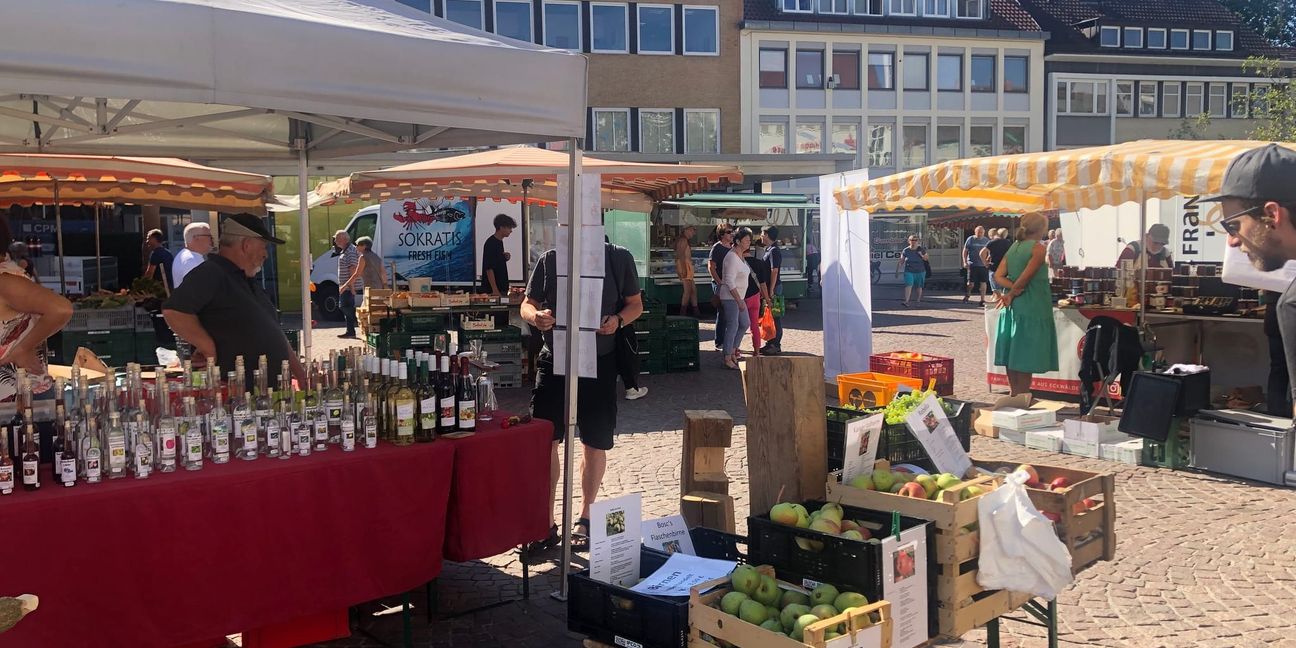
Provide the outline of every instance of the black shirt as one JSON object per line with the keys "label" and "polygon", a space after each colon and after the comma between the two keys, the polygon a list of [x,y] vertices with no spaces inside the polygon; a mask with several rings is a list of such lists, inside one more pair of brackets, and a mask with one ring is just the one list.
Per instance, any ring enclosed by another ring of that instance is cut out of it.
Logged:
{"label": "black shirt", "polygon": [[[782,250],[776,245],[772,245],[765,250],[763,257],[770,269],[771,275],[774,268],[780,269],[780,276],[777,283],[782,283],[781,271],[782,265]],[[770,288],[771,290],[779,288],[777,285]]]}
{"label": "black shirt", "polygon": [[989,252],[990,263],[988,268],[992,271],[996,270],[999,264],[1008,250],[1012,246],[1013,240],[1006,238],[995,239],[986,245],[986,248]]}
{"label": "black shirt", "polygon": [[281,329],[276,308],[257,282],[247,276],[235,264],[221,256],[214,254],[191,271],[163,305],[164,309],[195,315],[214,342],[217,354],[216,362],[224,373],[233,370],[236,356],[244,356],[247,384],[251,386],[252,374],[260,355],[268,356],[270,384],[276,384],[282,362],[295,355]]}
{"label": "black shirt", "polygon": [[726,256],[729,252],[731,248],[726,246],[721,242],[717,241],[711,249],[709,259],[714,263],[716,276],[723,277],[723,263]]}
{"label": "black shirt", "polygon": [[[605,242],[605,275],[603,279],[600,317],[617,314],[626,297],[640,294],[639,282],[633,256],[627,249]],[[549,249],[537,262],[527,286],[527,297],[541,303],[541,309],[553,309],[557,318],[558,291],[556,252]],[[615,350],[615,334],[609,335],[596,335],[598,356],[603,356]],[[545,348],[552,351],[552,330],[544,332]]]}
{"label": "black shirt", "polygon": [[748,298],[759,293],[759,288],[758,284],[769,284],[771,277],[771,271],[769,263],[762,259],[754,257],[748,257],[746,260],[753,273],[749,276],[749,284],[744,298]]}
{"label": "black shirt", "polygon": [[155,249],[150,253],[149,260],[149,264],[157,266],[152,277],[148,278],[158,281],[162,281],[165,277],[165,282],[168,287],[175,288],[172,271],[172,267],[174,258],[171,252],[165,248],[161,247]]}
{"label": "black shirt", "polygon": [[480,293],[491,293],[491,286],[487,276],[487,271],[493,271],[495,283],[501,294],[507,294],[509,286],[509,281],[507,263],[505,256],[504,242],[493,234],[485,242],[483,246],[482,269],[480,284]]}

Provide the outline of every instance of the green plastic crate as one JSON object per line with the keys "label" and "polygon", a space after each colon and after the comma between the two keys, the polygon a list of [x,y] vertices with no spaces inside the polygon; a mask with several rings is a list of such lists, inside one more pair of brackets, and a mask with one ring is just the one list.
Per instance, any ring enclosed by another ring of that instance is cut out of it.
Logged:
{"label": "green plastic crate", "polygon": [[136,360],[136,334],[132,331],[123,332],[103,331],[70,332],[64,331],[62,335],[61,345],[62,357],[65,363],[70,363],[75,357],[78,347],[84,347],[93,352],[108,366],[121,366]]}
{"label": "green plastic crate", "polygon": [[687,340],[676,340],[674,339],[669,341],[666,349],[668,356],[680,356],[697,355],[700,351],[697,339]]}
{"label": "green plastic crate", "polygon": [[672,355],[668,356],[667,367],[670,372],[697,371],[700,367],[700,358],[699,354],[695,353],[691,356],[685,355]]}
{"label": "green plastic crate", "polygon": [[699,322],[697,318],[685,316],[666,316],[666,328],[671,331],[682,330],[686,330],[697,331],[699,327]]}
{"label": "green plastic crate", "polygon": [[458,330],[457,334],[460,347],[466,347],[468,341],[475,339],[479,339],[484,342],[506,342],[517,341],[522,339],[521,331],[518,327],[509,325],[501,329],[485,330],[486,331],[471,330]]}
{"label": "green plastic crate", "polygon": [[409,333],[430,333],[446,331],[450,320],[448,313],[441,312],[408,311],[398,314],[399,331]]}
{"label": "green plastic crate", "polygon": [[389,333],[385,335],[384,348],[380,348],[380,355],[388,357],[395,355],[403,355],[406,349],[411,349],[422,351],[431,351],[438,347],[443,349],[448,348],[449,334],[444,332],[437,332],[433,333]]}
{"label": "green plastic crate", "polygon": [[156,348],[158,347],[156,335],[153,331],[147,332],[139,332],[135,333],[135,354],[134,361],[146,366],[156,366],[158,362],[156,354]]}

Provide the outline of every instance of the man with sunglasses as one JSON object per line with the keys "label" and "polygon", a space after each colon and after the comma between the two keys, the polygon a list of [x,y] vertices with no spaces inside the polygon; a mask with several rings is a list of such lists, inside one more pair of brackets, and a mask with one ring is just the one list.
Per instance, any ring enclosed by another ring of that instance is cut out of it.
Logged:
{"label": "man with sunglasses", "polygon": [[[1273,144],[1242,153],[1229,164],[1219,195],[1202,198],[1200,202],[1220,202],[1224,216],[1219,223],[1227,234],[1228,246],[1242,249],[1257,268],[1267,272],[1282,268],[1288,260],[1296,259],[1296,176],[1296,151]],[[1296,281],[1283,292],[1274,306],[1284,348],[1289,376],[1296,376]]]}

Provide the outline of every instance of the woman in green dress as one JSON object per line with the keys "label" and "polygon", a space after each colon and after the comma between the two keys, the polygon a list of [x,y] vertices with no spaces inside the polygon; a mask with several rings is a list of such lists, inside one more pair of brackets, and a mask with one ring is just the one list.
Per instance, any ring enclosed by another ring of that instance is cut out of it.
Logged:
{"label": "woman in green dress", "polygon": [[995,364],[1006,368],[1011,395],[1029,394],[1034,374],[1058,370],[1058,353],[1049,282],[1045,268],[1046,250],[1039,242],[1047,232],[1048,220],[1039,212],[1023,215],[1014,240],[995,273],[996,284],[1008,287],[998,295],[999,304],[1005,309],[998,321],[995,355]]}

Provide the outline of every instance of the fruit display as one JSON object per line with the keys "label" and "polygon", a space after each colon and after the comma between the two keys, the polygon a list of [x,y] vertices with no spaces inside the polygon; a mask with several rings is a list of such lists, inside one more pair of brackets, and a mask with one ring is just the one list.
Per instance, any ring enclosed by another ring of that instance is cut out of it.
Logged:
{"label": "fruit display", "polygon": [[[872,533],[863,521],[844,519],[844,509],[837,503],[827,503],[811,514],[803,505],[783,502],[775,505],[770,512],[770,519],[779,524],[813,530],[847,539],[863,541],[872,537]],[[799,537],[795,539],[799,547],[807,551],[818,552],[823,550],[823,542]]]}

